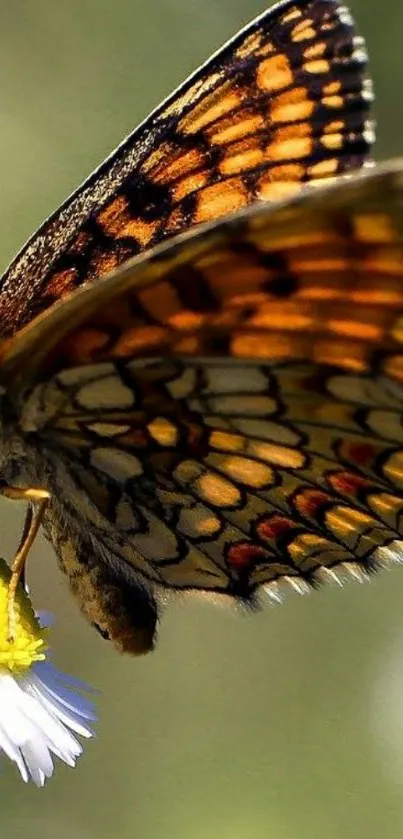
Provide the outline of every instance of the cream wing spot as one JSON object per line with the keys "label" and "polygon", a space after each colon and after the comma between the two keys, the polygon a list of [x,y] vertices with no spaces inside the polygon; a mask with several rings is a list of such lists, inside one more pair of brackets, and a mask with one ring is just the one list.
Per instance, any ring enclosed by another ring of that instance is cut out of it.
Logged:
{"label": "cream wing spot", "polygon": [[112,447],[98,447],[93,450],[91,454],[91,464],[93,468],[102,472],[118,482],[123,483],[142,474],[143,470],[141,463],[138,458],[131,454],[116,449]]}
{"label": "cream wing spot", "polygon": [[215,537],[220,530],[221,525],[218,517],[210,510],[201,504],[197,504],[192,507],[185,508],[181,512],[178,524],[178,529],[186,536],[190,538],[200,538]]}
{"label": "cream wing spot", "polygon": [[339,7],[338,14],[338,16],[341,23],[342,23],[346,26],[353,26],[354,22],[351,14],[349,10],[345,5]]}
{"label": "cream wing spot", "polygon": [[223,417],[219,417],[215,415],[204,414],[204,422],[206,426],[215,430],[228,431],[232,430],[232,424],[227,419]]}
{"label": "cream wing spot", "polygon": [[[328,381],[327,388],[332,395],[341,400],[354,403],[359,400],[362,404],[370,406],[379,404],[388,405],[395,405],[394,399],[387,398],[386,393],[379,382],[372,381],[365,376],[361,377],[357,376],[335,375]],[[398,394],[398,399],[403,398],[403,391],[400,397]]]}
{"label": "cream wing spot", "polygon": [[208,403],[211,411],[220,414],[235,416],[250,415],[255,415],[259,416],[273,413],[278,408],[274,400],[265,396],[236,396],[228,395],[209,399]]}
{"label": "cream wing spot", "polygon": [[372,430],[381,437],[389,439],[393,441],[403,442],[403,433],[402,420],[399,413],[383,411],[374,409],[371,412],[367,421]]}
{"label": "cream wing spot", "polygon": [[144,534],[138,534],[133,538],[133,543],[140,553],[154,563],[175,559],[178,554],[178,546],[176,537],[172,531],[166,526],[162,520],[149,511],[141,507],[141,512],[148,523],[148,532]]}
{"label": "cream wing spot", "polygon": [[190,484],[199,478],[202,472],[202,466],[201,464],[191,460],[183,460],[178,465],[174,471],[174,478],[182,485]]}
{"label": "cream wing spot", "polygon": [[112,409],[123,409],[133,407],[135,400],[134,392],[126,385],[121,380],[117,375],[111,375],[88,383],[80,388],[76,396],[76,400],[81,407],[87,410]]}
{"label": "cream wing spot", "polygon": [[226,366],[211,366],[207,368],[205,373],[207,382],[204,393],[234,393],[238,394],[242,392],[259,392],[264,391],[267,387],[267,380],[264,374],[257,367],[242,367],[236,366],[232,367]]}
{"label": "cream wing spot", "polygon": [[132,503],[123,497],[119,502],[116,508],[115,515],[115,524],[118,530],[129,531],[137,530],[139,525],[138,521],[134,513]]}
{"label": "cream wing spot", "polygon": [[233,420],[232,424],[235,429],[250,438],[254,438],[262,440],[266,440],[291,446],[297,446],[300,441],[300,437],[295,431],[284,426],[271,421],[267,421],[241,418]]}
{"label": "cream wing spot", "polygon": [[64,387],[72,387],[81,385],[87,382],[107,376],[113,373],[114,369],[113,364],[108,362],[92,365],[85,365],[64,370],[57,374],[56,380]]}
{"label": "cream wing spot", "polygon": [[93,433],[100,437],[105,438],[112,438],[120,436],[129,432],[131,427],[128,425],[121,425],[113,423],[100,423],[91,423],[87,425],[88,430]]}
{"label": "cream wing spot", "polygon": [[165,565],[163,573],[164,579],[171,586],[178,588],[186,587],[187,591],[191,586],[196,590],[206,590],[225,591],[228,581],[227,575],[225,571],[221,571],[210,559],[205,553],[193,547],[189,549],[188,555],[180,560],[182,561]]}
{"label": "cream wing spot", "polygon": [[190,366],[185,368],[179,376],[167,384],[167,388],[172,397],[178,399],[188,397],[194,390],[196,383],[196,369]]}

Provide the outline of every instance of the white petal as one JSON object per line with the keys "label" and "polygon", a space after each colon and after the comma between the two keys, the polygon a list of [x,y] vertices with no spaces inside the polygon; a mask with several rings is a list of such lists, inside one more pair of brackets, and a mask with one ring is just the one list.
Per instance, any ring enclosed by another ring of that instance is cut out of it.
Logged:
{"label": "white petal", "polygon": [[45,661],[35,665],[22,677],[0,672],[0,750],[16,764],[24,781],[31,780],[40,788],[54,772],[53,754],[70,766],[74,766],[82,751],[82,746],[74,734],[79,734],[84,737],[91,737],[93,733],[88,723],[95,719],[93,703],[69,689],[70,680]]}
{"label": "white petal", "polygon": [[[47,662],[41,662],[33,667],[33,673],[37,679],[41,684],[40,690],[45,691],[49,698],[53,697],[67,709],[73,711],[75,715],[93,722],[97,720],[94,703],[87,698],[71,690],[72,682],[76,690],[88,690],[87,686],[80,680],[71,680],[70,677],[65,677],[51,665]],[[95,689],[91,692],[95,693]]]}
{"label": "white petal", "polygon": [[82,725],[76,715],[67,711],[57,697],[49,694],[46,688],[40,681],[35,678],[33,671],[27,679],[25,688],[27,695],[39,700],[43,711],[45,709],[49,717],[59,721],[63,725],[80,735],[87,738],[91,737],[92,733],[90,729]]}
{"label": "white petal", "polygon": [[2,715],[0,745],[3,750],[17,765],[24,780],[28,781],[31,776],[35,783],[40,783],[40,775],[44,770],[47,774],[54,768],[47,746],[44,742],[42,733],[31,716],[33,710],[29,697],[26,697],[16,681],[9,674],[0,678],[1,711]]}
{"label": "white petal", "polygon": [[25,782],[28,782],[29,776],[26,766],[19,749],[9,738],[0,724],[0,748],[9,758],[11,760],[16,763],[22,777]]}
{"label": "white petal", "polygon": [[49,750],[41,740],[39,736],[34,742],[28,741],[22,748],[22,754],[30,776],[35,784],[40,787],[43,786],[45,779],[53,774],[54,765]]}
{"label": "white petal", "polygon": [[[40,678],[49,686],[52,682],[56,685],[60,684],[64,685],[68,688],[80,691],[94,695],[99,695],[100,691],[80,679],[69,674],[68,675],[57,669],[52,663],[51,659],[49,658],[43,661],[37,662],[34,666],[35,671]],[[92,704],[90,700],[88,704]]]}
{"label": "white petal", "polygon": [[82,748],[74,736],[63,723],[56,712],[56,710],[49,706],[45,697],[33,687],[37,695],[30,695],[32,686],[26,677],[25,684],[25,694],[26,700],[32,703],[31,710],[34,706],[34,715],[35,721],[41,729],[42,735],[48,743],[53,752],[56,748],[62,758],[64,752],[72,753],[78,756],[82,752]]}

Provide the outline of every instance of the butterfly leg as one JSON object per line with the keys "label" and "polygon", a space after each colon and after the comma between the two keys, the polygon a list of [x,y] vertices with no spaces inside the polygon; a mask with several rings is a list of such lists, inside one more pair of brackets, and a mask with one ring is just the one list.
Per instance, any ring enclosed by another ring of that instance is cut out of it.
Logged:
{"label": "butterfly leg", "polygon": [[2,490],[2,494],[11,499],[29,502],[31,506],[27,514],[26,524],[20,545],[13,559],[11,566],[12,572],[8,592],[8,613],[9,637],[13,639],[15,632],[15,599],[18,585],[24,570],[26,561],[30,550],[38,532],[46,508],[49,501],[50,495],[46,490],[40,489],[13,487],[7,487]]}

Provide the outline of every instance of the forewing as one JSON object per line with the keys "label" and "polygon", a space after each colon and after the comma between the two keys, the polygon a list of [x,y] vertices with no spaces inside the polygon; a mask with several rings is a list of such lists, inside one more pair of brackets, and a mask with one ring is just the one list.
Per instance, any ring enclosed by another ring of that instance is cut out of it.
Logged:
{"label": "forewing", "polygon": [[367,59],[362,39],[355,35],[354,25],[345,7],[335,0],[303,0],[297,3],[286,0],[263,14],[240,33],[158,108],[38,231],[13,262],[0,283],[0,322],[2,335],[12,334],[51,304],[84,283],[93,282],[139,252],[194,225],[243,208],[257,198],[270,200],[290,196],[308,181],[332,177],[358,167],[366,160],[373,138],[373,128],[368,118],[372,90],[365,76]]}
{"label": "forewing", "polygon": [[[402,169],[383,169],[271,209],[263,207],[194,239],[189,237],[145,260],[135,262],[97,288],[78,295],[21,335],[1,366],[15,386],[39,367],[44,381],[30,393],[21,389],[18,408],[22,432],[33,434],[47,457],[64,458],[79,497],[88,498],[99,516],[97,527],[106,531],[105,543],[144,578],[164,588],[208,590],[250,601],[261,585],[276,595],[278,580],[285,578],[301,590],[344,568],[359,576],[390,557],[401,557],[402,518],[402,385],[401,324],[403,301]],[[76,328],[69,325],[77,317],[83,322]]]}

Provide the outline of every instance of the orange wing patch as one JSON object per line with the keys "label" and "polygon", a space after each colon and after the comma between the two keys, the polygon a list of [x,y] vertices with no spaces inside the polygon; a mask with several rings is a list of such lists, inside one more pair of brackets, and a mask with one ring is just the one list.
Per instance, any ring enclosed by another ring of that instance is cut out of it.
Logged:
{"label": "orange wing patch", "polygon": [[286,88],[292,85],[294,79],[290,64],[286,56],[281,54],[277,54],[260,62],[257,69],[256,80],[258,88],[262,91],[272,93]]}
{"label": "orange wing patch", "polygon": [[105,234],[113,237],[118,236],[122,238],[128,237],[137,239],[141,244],[144,250],[152,239],[157,226],[156,222],[148,222],[144,219],[134,217],[130,212],[128,199],[123,196],[117,198],[100,213],[98,217],[98,223]]}

